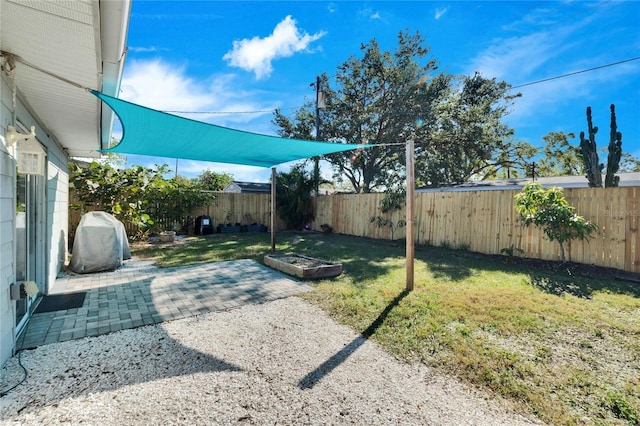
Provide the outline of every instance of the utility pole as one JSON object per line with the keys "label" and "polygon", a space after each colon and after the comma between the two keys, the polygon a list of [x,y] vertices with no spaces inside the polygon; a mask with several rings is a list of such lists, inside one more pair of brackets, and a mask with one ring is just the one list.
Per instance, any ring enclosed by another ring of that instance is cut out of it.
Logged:
{"label": "utility pole", "polygon": [[[320,129],[320,117],[319,112],[321,108],[324,108],[324,95],[320,88],[320,76],[317,76],[316,81],[316,91],[315,114],[315,125],[316,131],[315,138],[316,142],[321,140]],[[320,157],[317,156],[313,158],[314,160],[314,171],[313,173],[316,198],[319,194],[319,182],[320,178],[319,161]]]}
{"label": "utility pole", "polygon": [[531,167],[532,178],[534,182],[536,179],[536,173],[537,175],[536,168],[536,163],[534,162],[532,162]]}

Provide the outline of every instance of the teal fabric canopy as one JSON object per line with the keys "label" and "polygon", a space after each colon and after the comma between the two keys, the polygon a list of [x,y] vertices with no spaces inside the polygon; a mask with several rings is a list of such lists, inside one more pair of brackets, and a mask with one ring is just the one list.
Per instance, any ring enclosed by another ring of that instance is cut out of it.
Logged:
{"label": "teal fabric canopy", "polygon": [[291,161],[337,152],[369,147],[371,145],[342,144],[283,138],[241,131],[201,122],[169,114],[112,97],[96,91],[90,91],[108,105],[120,119],[123,129],[122,139],[116,146],[100,151],[117,153],[143,155],[265,167],[271,167]]}

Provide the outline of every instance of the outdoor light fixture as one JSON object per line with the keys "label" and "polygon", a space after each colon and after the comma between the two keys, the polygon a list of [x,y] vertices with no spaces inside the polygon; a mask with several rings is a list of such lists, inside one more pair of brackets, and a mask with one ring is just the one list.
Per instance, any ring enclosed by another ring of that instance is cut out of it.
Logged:
{"label": "outdoor light fixture", "polygon": [[[31,126],[31,133],[25,134],[17,132],[14,127],[9,125],[5,135],[5,139],[8,145],[16,145],[18,156],[18,173],[34,175],[44,175],[46,153],[39,142],[36,139],[35,126]],[[17,142],[24,139],[25,141],[20,144]]]}
{"label": "outdoor light fixture", "polygon": [[30,139],[19,147],[18,156],[18,172],[23,174],[40,175],[44,175],[46,153],[38,141],[34,139]]}

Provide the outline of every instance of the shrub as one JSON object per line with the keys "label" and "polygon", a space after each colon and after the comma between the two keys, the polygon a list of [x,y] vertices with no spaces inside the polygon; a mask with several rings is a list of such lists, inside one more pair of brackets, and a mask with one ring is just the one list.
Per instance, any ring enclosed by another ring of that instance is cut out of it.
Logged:
{"label": "shrub", "polygon": [[581,216],[577,215],[574,207],[569,204],[561,188],[555,187],[545,189],[537,182],[533,182],[526,185],[520,193],[515,196],[515,209],[520,215],[525,226],[534,225],[542,228],[549,241],[557,241],[559,245],[562,263],[566,262],[565,253],[565,243],[575,239],[588,240],[592,233],[597,230],[597,225],[586,220]]}

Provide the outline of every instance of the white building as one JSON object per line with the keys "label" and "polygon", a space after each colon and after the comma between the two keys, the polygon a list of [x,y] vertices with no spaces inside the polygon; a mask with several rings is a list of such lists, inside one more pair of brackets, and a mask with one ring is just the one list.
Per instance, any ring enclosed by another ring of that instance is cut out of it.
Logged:
{"label": "white building", "polygon": [[[447,186],[431,188],[430,187],[416,188],[416,192],[450,192],[473,191],[502,190],[521,190],[528,183],[534,181],[530,178],[515,178],[513,179],[504,179],[473,181]],[[537,177],[535,181],[540,183],[543,188],[555,187],[568,188],[588,188],[588,181],[584,174],[578,176],[565,176],[543,177]],[[620,178],[619,187],[640,186],[640,172],[628,172],[626,173],[615,173]],[[606,176],[602,175],[603,184]]]}
{"label": "white building", "polygon": [[[113,96],[118,94],[126,50],[126,39],[130,10],[130,0],[81,0],[65,2],[42,0],[0,0],[0,160],[0,367],[15,353],[17,339],[27,322],[37,297],[48,293],[65,262],[68,251],[68,161],[71,156],[99,157],[99,149],[106,148],[111,135],[113,113],[84,88],[94,89]],[[43,152],[42,174],[27,174],[37,171],[27,168],[18,172],[17,163],[28,158],[28,144]],[[35,282],[39,295],[16,300],[11,291],[20,289],[26,281]],[[20,139],[12,143],[9,130],[10,126],[26,135],[34,128],[36,137],[30,140]]]}
{"label": "white building", "polygon": [[271,194],[271,184],[269,183],[242,182],[237,181],[233,181],[224,188],[222,192],[229,193],[254,193]]}

